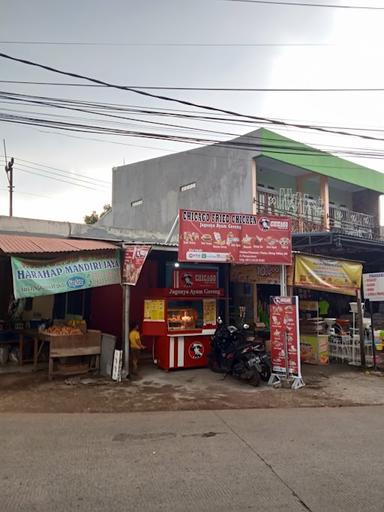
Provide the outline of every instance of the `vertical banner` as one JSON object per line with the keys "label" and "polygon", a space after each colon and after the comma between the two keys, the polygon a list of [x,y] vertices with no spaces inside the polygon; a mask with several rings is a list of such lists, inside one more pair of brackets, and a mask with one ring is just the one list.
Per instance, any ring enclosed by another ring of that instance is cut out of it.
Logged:
{"label": "vertical banner", "polygon": [[298,300],[298,296],[288,297],[282,297],[276,296],[270,298],[270,320],[271,342],[272,373],[276,376],[301,378],[300,345],[299,323]]}
{"label": "vertical banner", "polygon": [[135,286],[140,276],[140,274],[146,259],[150,251],[151,246],[141,245],[130,245],[125,247],[124,255],[123,272],[123,284]]}

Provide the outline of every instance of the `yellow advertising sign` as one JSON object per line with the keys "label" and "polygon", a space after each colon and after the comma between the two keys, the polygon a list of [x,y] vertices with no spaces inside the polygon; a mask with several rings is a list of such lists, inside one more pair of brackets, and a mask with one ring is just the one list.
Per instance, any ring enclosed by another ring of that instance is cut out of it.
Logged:
{"label": "yellow advertising sign", "polygon": [[[236,282],[252,284],[259,284],[280,285],[280,278],[281,266],[277,265],[265,265],[262,264],[258,265],[231,265],[231,281]],[[292,286],[293,276],[293,266],[287,266],[287,284]]]}
{"label": "yellow advertising sign", "polygon": [[326,291],[348,295],[356,295],[356,290],[360,289],[362,276],[362,264],[353,262],[301,255],[295,255],[295,286]]}
{"label": "yellow advertising sign", "polygon": [[144,321],[150,321],[154,322],[159,321],[165,321],[165,301],[162,299],[157,299],[153,300],[144,300]]}
{"label": "yellow advertising sign", "polygon": [[204,325],[215,325],[216,323],[216,300],[214,299],[204,299],[203,302],[203,321]]}

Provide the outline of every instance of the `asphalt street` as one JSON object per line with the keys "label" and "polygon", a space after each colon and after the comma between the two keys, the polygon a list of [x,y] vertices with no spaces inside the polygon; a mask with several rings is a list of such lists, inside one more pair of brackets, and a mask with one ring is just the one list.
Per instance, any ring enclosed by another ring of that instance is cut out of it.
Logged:
{"label": "asphalt street", "polygon": [[173,412],[159,412],[116,414],[0,414],[0,508],[2,512],[140,511],[262,511],[311,512],[340,511],[384,511],[383,455],[384,407],[373,407]]}

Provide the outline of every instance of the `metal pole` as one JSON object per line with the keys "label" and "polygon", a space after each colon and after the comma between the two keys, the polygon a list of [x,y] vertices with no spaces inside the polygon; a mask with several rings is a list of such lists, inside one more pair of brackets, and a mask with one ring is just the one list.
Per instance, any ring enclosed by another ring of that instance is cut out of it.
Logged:
{"label": "metal pole", "polygon": [[374,332],[373,312],[372,303],[370,299],[369,302],[370,310],[371,326],[372,346],[373,362],[373,366],[375,370],[376,368],[376,350]]}
{"label": "metal pole", "polygon": [[357,316],[359,333],[360,345],[360,357],[361,365],[364,369],[366,366],[365,349],[364,330],[363,325],[362,304],[360,291],[358,291],[357,294]]}
{"label": "metal pole", "polygon": [[166,238],[165,243],[169,243],[171,240],[175,230],[178,224],[179,220],[179,215],[178,213],[173,223],[170,231]]}
{"label": "metal pole", "polygon": [[285,358],[286,376],[286,380],[288,381],[290,376],[289,369],[289,363],[288,344],[288,336],[287,329],[284,334],[284,348]]}
{"label": "metal pole", "polygon": [[13,183],[13,172],[14,158],[12,157],[9,163],[7,160],[6,145],[5,139],[3,139],[4,154],[5,162],[5,170],[7,177],[9,185],[9,216],[12,217],[13,215],[13,188],[14,190]]}
{"label": "metal pole", "polygon": [[10,202],[9,207],[9,216],[12,217],[13,215],[13,169],[13,158],[9,166],[9,198]]}
{"label": "metal pole", "polygon": [[230,264],[225,263],[224,266],[225,293],[224,304],[225,302],[225,322],[227,326],[229,323],[229,316],[230,318],[229,309],[229,298],[230,278]]}
{"label": "metal pole", "polygon": [[286,296],[287,294],[287,290],[286,267],[285,265],[281,265],[280,278],[280,295],[282,296]]}
{"label": "metal pole", "polygon": [[124,364],[123,375],[125,378],[129,376],[130,372],[129,363],[130,365],[130,354],[129,331],[129,321],[130,299],[130,286],[124,283],[123,288],[123,342],[124,360]]}

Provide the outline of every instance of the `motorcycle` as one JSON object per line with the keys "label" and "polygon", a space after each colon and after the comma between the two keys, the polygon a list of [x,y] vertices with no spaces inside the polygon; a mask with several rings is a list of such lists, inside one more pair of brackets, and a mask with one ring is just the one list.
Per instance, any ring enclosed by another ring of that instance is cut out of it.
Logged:
{"label": "motorcycle", "polygon": [[254,386],[259,386],[261,380],[268,380],[271,373],[269,359],[263,347],[247,340],[249,326],[245,324],[240,330],[234,326],[226,326],[219,317],[217,323],[217,328],[211,340],[211,351],[208,357],[208,364],[211,370],[215,372],[229,374]]}

